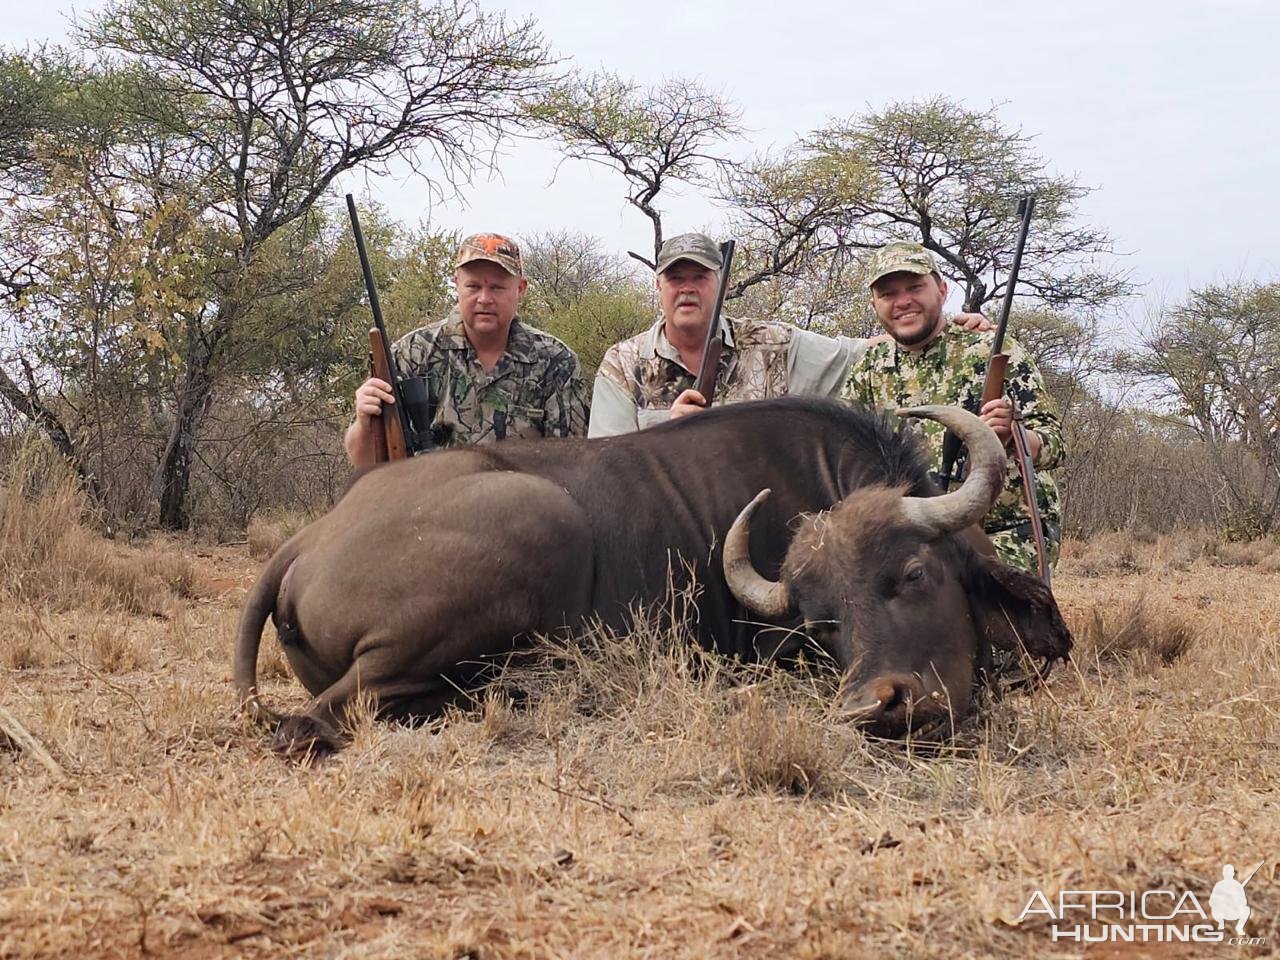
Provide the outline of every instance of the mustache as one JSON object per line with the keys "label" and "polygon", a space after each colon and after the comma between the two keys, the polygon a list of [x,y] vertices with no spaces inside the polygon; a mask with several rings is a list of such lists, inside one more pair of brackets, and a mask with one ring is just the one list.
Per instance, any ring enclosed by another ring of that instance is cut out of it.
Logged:
{"label": "mustache", "polygon": [[697,296],[681,296],[676,303],[676,307],[688,305],[695,306],[701,306],[701,299]]}

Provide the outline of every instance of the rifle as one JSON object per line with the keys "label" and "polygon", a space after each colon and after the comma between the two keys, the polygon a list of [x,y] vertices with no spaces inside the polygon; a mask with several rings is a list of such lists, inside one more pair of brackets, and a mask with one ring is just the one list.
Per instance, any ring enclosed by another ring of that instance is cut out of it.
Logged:
{"label": "rifle", "polygon": [[736,243],[731,239],[721,244],[722,265],[714,309],[709,322],[698,373],[693,388],[699,392],[705,399],[707,407],[711,405],[715,390],[720,357],[722,352],[723,342],[720,336],[721,320],[721,313],[725,297]]}
{"label": "rifle", "polygon": [[[1021,220],[1014,256],[984,381],[980,407],[1004,394],[1009,356],[1003,349],[1003,341],[1007,328],[1026,240],[1035,204],[1035,195],[1023,196],[1017,210]],[[1033,463],[1028,447],[1025,428],[1015,401],[1010,397],[1013,417],[1011,429],[1016,461],[1023,484],[1024,495],[1028,508],[1030,528],[1037,555],[1040,578],[1051,587],[1051,573],[1048,561],[1048,550],[1036,495],[1037,488]]]}
{"label": "rifle", "polygon": [[1252,870],[1244,880],[1241,885],[1243,887],[1247,885],[1251,881],[1253,877],[1265,862],[1265,858]]}
{"label": "rifle", "polygon": [[416,449],[408,439],[415,436],[409,421],[405,387],[398,373],[383,319],[379,300],[353,196],[348,192],[346,200],[374,324],[369,331],[371,374],[389,384],[396,401],[389,411],[384,404],[382,411],[374,420],[373,443],[376,463],[405,459]]}
{"label": "rifle", "polygon": [[[1020,200],[1017,211],[1021,221],[1013,259],[984,380],[979,409],[1004,393],[1009,355],[1002,350],[1024,250],[1035,203],[1035,195],[1027,195]],[[1051,585],[1051,574],[1048,563],[1048,553],[1036,495],[1035,472],[1019,410],[1014,404],[1011,429],[1015,458],[1023,483],[1032,537],[1036,547],[1039,573],[1046,585]],[[942,455],[942,480],[944,492],[949,488],[961,444],[958,438],[949,431],[944,437]]]}

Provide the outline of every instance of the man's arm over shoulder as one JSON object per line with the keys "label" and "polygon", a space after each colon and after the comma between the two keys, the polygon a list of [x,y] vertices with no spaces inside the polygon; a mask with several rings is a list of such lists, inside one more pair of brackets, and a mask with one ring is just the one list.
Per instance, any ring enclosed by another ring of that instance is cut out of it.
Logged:
{"label": "man's arm over shoulder", "polygon": [[1033,463],[1038,470],[1048,470],[1059,466],[1066,456],[1060,417],[1055,403],[1046,388],[1041,374],[1033,359],[1015,340],[1009,338],[1006,343],[1010,358],[1006,380],[1006,394],[1014,399],[1022,415],[1024,426],[1038,434],[1042,443]]}
{"label": "man's arm over shoulder", "polygon": [[840,396],[852,366],[864,355],[870,342],[866,339],[843,337],[829,337],[796,328],[788,351],[788,393],[795,395],[805,395],[835,398]]}

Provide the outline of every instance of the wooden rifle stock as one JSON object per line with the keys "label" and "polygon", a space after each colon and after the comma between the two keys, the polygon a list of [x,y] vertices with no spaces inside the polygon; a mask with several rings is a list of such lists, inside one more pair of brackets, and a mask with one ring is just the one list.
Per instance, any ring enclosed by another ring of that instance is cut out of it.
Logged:
{"label": "wooden rifle stock", "polygon": [[1032,538],[1036,548],[1039,575],[1046,586],[1051,586],[1051,572],[1048,562],[1047,543],[1036,497],[1035,476],[1033,461],[1027,441],[1026,430],[1022,422],[1020,412],[1015,405],[1013,411],[1014,418],[1010,424],[1015,451],[1015,456],[1024,485],[1024,492],[1028,505],[1029,525]]}
{"label": "wooden rifle stock", "polygon": [[[1010,398],[1013,411],[1011,431],[1015,457],[1024,486],[1024,493],[1027,499],[1030,531],[1037,548],[1038,573],[1046,585],[1051,585],[1051,572],[1048,565],[1047,548],[1035,492],[1035,474],[1026,434],[1026,429],[1021,420],[1021,413]],[[990,357],[981,400],[982,407],[991,400],[1001,397],[1004,392],[1009,355],[1002,352]]]}
{"label": "wooden rifle stock", "polygon": [[[384,404],[382,410],[373,420],[373,442],[375,462],[380,463],[408,458],[409,450],[402,424],[394,409]],[[383,336],[376,326],[369,330],[370,348],[370,364],[372,375],[390,384],[395,384],[391,358],[388,354]]]}
{"label": "wooden rifle stock", "polygon": [[990,357],[984,381],[980,408],[990,401],[1003,396],[1009,358],[1009,354],[1001,352]]}

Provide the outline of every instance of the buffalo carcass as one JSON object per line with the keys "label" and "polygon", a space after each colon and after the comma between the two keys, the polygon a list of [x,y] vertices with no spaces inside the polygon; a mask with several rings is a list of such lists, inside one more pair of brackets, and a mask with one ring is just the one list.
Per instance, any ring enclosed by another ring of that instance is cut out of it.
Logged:
{"label": "buffalo carcass", "polygon": [[752,660],[776,654],[779,638],[801,628],[828,651],[845,675],[841,695],[852,716],[882,736],[937,732],[969,711],[975,678],[992,650],[1016,650],[1044,663],[1067,656],[1071,641],[1051,594],[1038,580],[997,562],[974,524],[988,511],[1002,484],[1006,454],[991,429],[960,408],[932,407],[905,412],[938,420],[960,434],[970,448],[970,473],[959,489],[939,497],[917,443],[894,432],[882,417],[826,401],[789,398],[722,407],[630,435],[604,439],[522,441],[444,452],[380,467],[361,475],[336,506],[279,548],[249,595],[239,628],[233,675],[241,701],[260,719],[276,718],[256,696],[256,661],[263,625],[271,615],[293,671],[314,698],[305,714],[280,718],[276,743],[286,750],[337,747],[336,723],[359,690],[374,698],[381,717],[420,718],[440,713],[484,664],[539,635],[574,628],[590,617],[624,630],[634,604],[660,601],[669,590],[670,571],[686,564],[699,584],[696,635],[705,647]]}

